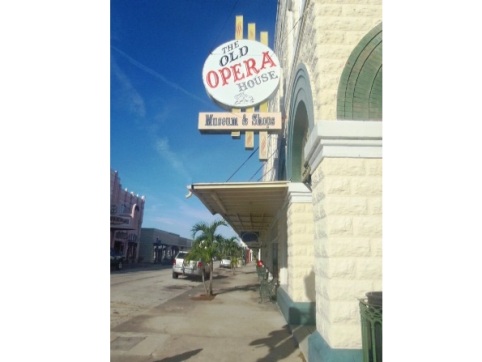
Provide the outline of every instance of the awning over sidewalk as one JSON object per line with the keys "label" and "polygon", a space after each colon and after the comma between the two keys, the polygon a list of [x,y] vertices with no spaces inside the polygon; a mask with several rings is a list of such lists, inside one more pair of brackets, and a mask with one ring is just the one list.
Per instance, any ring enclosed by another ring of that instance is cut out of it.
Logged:
{"label": "awning over sidewalk", "polygon": [[274,221],[285,201],[288,189],[289,181],[277,181],[275,182],[255,182],[233,183],[198,183],[190,185],[189,191],[196,195],[211,213],[221,215],[224,219],[243,240],[249,247],[257,246],[257,238],[253,235],[258,235],[267,230]]}

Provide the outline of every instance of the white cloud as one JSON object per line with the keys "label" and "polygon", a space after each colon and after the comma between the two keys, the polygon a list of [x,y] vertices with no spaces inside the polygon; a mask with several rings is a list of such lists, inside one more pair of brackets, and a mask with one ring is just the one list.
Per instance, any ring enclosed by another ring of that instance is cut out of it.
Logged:
{"label": "white cloud", "polygon": [[115,61],[112,61],[111,64],[112,73],[116,78],[119,82],[120,86],[119,91],[119,98],[120,96],[119,104],[126,105],[129,111],[133,114],[138,118],[144,118],[146,114],[145,103],[139,92],[135,89],[130,80],[126,75],[120,68]]}
{"label": "white cloud", "polygon": [[162,158],[170,164],[172,168],[173,168],[183,176],[189,180],[189,173],[185,167],[184,167],[183,163],[179,158],[177,154],[170,149],[169,140],[166,138],[158,138],[155,142],[155,147],[156,151],[160,156]]}
{"label": "white cloud", "polygon": [[168,80],[167,78],[150,68],[146,66],[140,62],[134,59],[130,56],[121,50],[113,46],[111,46],[117,53],[121,55],[131,63],[140,69],[151,75],[155,78],[159,80],[163,83],[183,93],[191,98],[196,100],[204,104],[211,105],[210,103],[196,95],[183,88],[178,84]]}

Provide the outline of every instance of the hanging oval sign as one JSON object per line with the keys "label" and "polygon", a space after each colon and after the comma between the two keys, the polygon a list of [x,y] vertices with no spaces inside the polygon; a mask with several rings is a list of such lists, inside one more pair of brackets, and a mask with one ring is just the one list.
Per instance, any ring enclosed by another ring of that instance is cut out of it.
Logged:
{"label": "hanging oval sign", "polygon": [[270,48],[259,42],[251,40],[234,40],[221,45],[211,52],[204,64],[202,75],[204,85],[208,94],[216,103],[225,108],[243,108],[252,107],[261,103],[271,97],[277,89],[280,81],[281,68],[278,58]]}

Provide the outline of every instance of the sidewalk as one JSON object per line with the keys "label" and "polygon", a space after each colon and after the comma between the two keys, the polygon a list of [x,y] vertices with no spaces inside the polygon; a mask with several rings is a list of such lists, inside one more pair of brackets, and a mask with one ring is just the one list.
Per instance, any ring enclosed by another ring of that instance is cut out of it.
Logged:
{"label": "sidewalk", "polygon": [[167,302],[121,324],[111,330],[111,362],[180,362],[184,361],[195,362],[269,362],[273,361],[304,362],[304,359],[291,334],[285,320],[275,303],[269,302],[259,303],[259,285],[254,262],[237,269],[234,276],[231,270],[216,268],[214,273],[213,286],[214,298],[207,300],[202,297],[205,292],[202,283],[197,287],[172,299]]}

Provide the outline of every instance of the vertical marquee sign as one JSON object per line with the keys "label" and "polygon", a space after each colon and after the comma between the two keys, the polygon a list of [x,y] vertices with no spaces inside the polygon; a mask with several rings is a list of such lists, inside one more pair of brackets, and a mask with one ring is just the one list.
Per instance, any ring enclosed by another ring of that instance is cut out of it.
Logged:
{"label": "vertical marquee sign", "polygon": [[[245,134],[245,149],[253,149],[254,147],[254,132],[252,131],[246,131]],[[248,26],[248,40],[256,40],[256,28],[254,23],[249,23]],[[254,107],[249,107],[251,108],[246,108],[246,113],[250,113],[254,112]]]}
{"label": "vertical marquee sign", "polygon": [[[268,32],[261,32],[261,42],[255,41],[255,24],[248,24],[248,39],[242,39],[243,24],[242,16],[236,16],[235,39],[219,46],[211,52],[204,64],[202,73],[203,83],[208,94],[214,103],[231,112],[221,113],[199,113],[198,128],[201,133],[230,132],[233,137],[239,137],[241,131],[245,131],[245,147],[251,150],[254,146],[254,132],[259,131],[259,160],[267,160],[267,132],[281,130],[281,112],[267,112],[267,102],[276,92],[280,83],[281,69],[279,61],[275,53],[267,46],[268,40]],[[258,113],[254,110],[258,108]]]}
{"label": "vertical marquee sign", "polygon": [[[234,26],[234,39],[239,40],[239,39],[243,39],[243,17],[242,15],[238,15],[237,17],[236,15],[236,20]],[[236,138],[242,137],[241,136],[241,132],[239,131],[232,131],[231,133],[231,137]],[[233,113],[240,112],[241,112],[241,110],[237,108],[233,108],[232,111]]]}
{"label": "vertical marquee sign", "polygon": [[[268,132],[266,131],[260,131],[259,134],[259,159],[262,160],[267,160],[268,158]],[[266,32],[261,32],[260,35],[260,39],[261,43],[267,46],[268,46],[268,33]],[[261,103],[259,108],[260,112],[267,112],[268,110],[268,102],[264,101],[266,102]]]}
{"label": "vertical marquee sign", "polygon": [[[242,15],[240,16],[236,16],[235,25],[235,39],[238,40],[243,39],[243,17]],[[239,138],[240,136],[240,131],[232,131],[230,135],[234,138]],[[237,108],[232,108],[232,113],[240,112],[241,110]]]}

